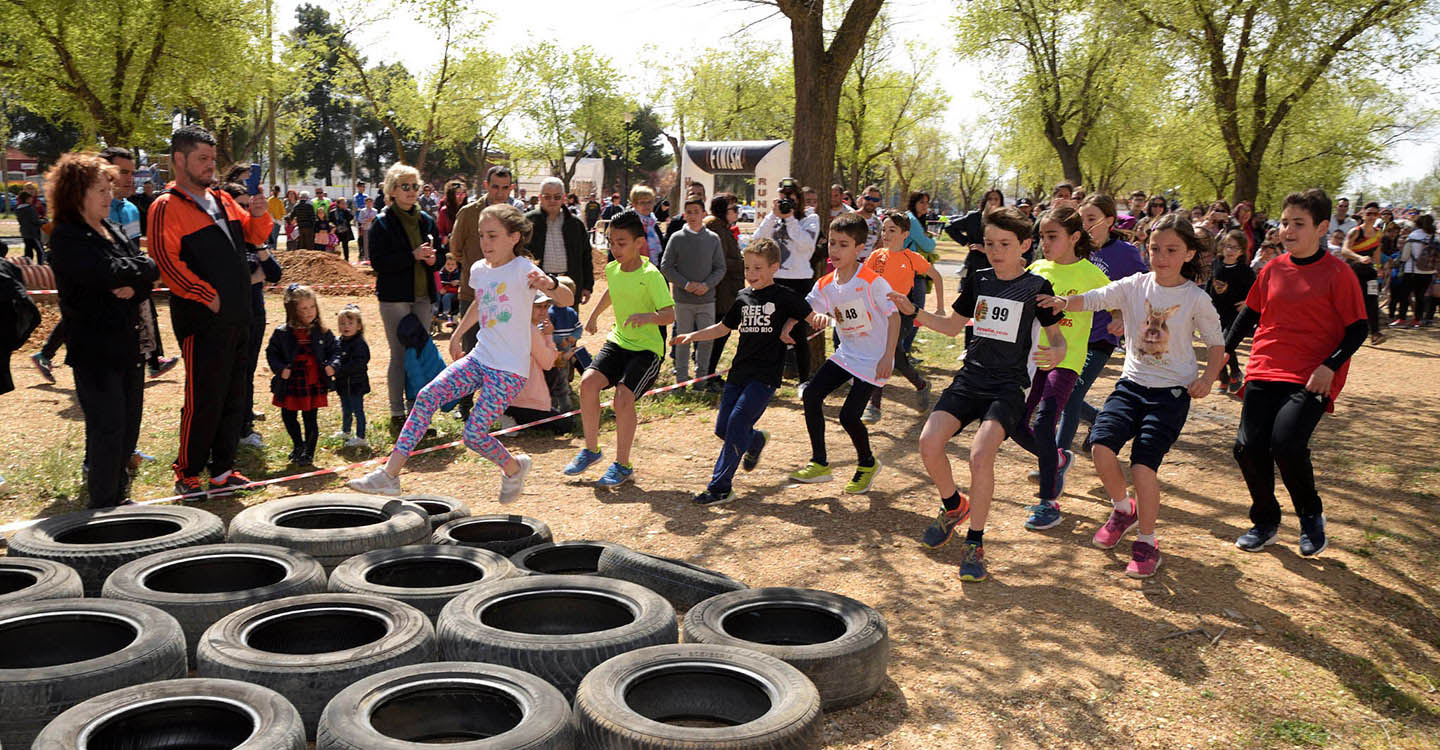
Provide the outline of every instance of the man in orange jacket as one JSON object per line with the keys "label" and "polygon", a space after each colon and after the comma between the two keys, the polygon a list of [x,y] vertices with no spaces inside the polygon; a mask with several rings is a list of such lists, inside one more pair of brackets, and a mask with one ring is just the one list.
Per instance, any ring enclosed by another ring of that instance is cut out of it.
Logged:
{"label": "man in orange jacket", "polygon": [[206,492],[199,475],[208,464],[210,492],[227,493],[251,481],[233,469],[246,404],[244,361],[250,326],[250,276],[244,244],[264,245],[274,226],[263,195],[250,196],[247,212],[225,191],[210,188],[215,172],[215,137],[199,126],[187,126],[172,134],[170,153],[174,180],[149,208],[149,251],[171,293],[170,310],[174,332],[180,343],[186,371],[178,455],[174,464],[177,494],[196,495]]}

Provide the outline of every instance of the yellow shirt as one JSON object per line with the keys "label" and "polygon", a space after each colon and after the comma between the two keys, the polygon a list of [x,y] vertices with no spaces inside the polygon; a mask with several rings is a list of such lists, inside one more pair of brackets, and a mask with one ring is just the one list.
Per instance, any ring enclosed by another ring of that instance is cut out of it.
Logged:
{"label": "yellow shirt", "polygon": [[267,200],[268,213],[277,221],[283,221],[285,213],[285,208],[283,200],[277,196],[272,196]]}

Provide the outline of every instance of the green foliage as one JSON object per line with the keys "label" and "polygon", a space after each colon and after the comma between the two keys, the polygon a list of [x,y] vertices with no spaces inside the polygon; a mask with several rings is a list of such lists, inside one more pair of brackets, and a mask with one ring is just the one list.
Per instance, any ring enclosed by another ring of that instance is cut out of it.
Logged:
{"label": "green foliage", "polygon": [[1270,734],[1274,739],[1298,746],[1318,747],[1326,745],[1330,738],[1330,732],[1321,725],[1298,719],[1286,719],[1275,722],[1271,727]]}
{"label": "green foliage", "polygon": [[794,92],[793,71],[789,56],[776,54],[773,47],[749,40],[742,40],[736,45],[699,51],[683,64],[665,86],[665,96],[673,106],[675,122],[684,139],[700,141],[755,140],[791,137],[794,114]]}
{"label": "green foliage", "polygon": [[520,64],[526,71],[526,96],[521,109],[536,135],[526,143],[526,153],[546,163],[552,172],[561,178],[568,190],[579,160],[602,142],[617,142],[623,138],[624,112],[633,111],[633,105],[617,92],[623,90],[621,75],[608,58],[587,45],[567,52],[548,42],[541,42],[519,53]]}

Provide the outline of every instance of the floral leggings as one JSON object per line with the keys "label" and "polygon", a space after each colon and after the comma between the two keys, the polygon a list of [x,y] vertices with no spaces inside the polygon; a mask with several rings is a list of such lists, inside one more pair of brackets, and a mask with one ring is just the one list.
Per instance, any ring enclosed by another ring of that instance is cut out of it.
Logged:
{"label": "floral leggings", "polygon": [[527,378],[486,366],[470,354],[454,362],[421,390],[394,446],[394,451],[408,456],[424,435],[439,407],[473,393],[477,395],[463,432],[463,440],[466,446],[502,467],[510,460],[510,454],[500,442],[488,434],[490,426],[524,387]]}

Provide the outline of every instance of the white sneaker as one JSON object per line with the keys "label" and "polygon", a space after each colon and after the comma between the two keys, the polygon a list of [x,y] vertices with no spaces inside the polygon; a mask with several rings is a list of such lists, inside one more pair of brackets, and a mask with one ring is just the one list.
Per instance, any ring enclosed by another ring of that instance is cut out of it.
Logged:
{"label": "white sneaker", "polygon": [[391,496],[398,496],[401,492],[399,479],[388,475],[382,467],[375,470],[358,479],[351,480],[345,485],[350,489],[364,493]]}
{"label": "white sneaker", "polygon": [[518,426],[518,422],[512,417],[503,413],[498,420],[501,429],[509,429]]}
{"label": "white sneaker", "polygon": [[350,433],[345,431],[338,431],[331,435],[331,439],[348,440],[350,437]]}
{"label": "white sneaker", "polygon": [[344,444],[344,447],[349,448],[366,448],[371,447],[367,439],[362,437],[356,436],[347,439]]}
{"label": "white sneaker", "polygon": [[241,439],[240,444],[260,448],[258,447],[263,447],[263,437],[257,432],[251,432],[250,434]]}
{"label": "white sneaker", "polygon": [[517,499],[523,491],[525,478],[532,465],[532,459],[527,455],[522,454],[514,457],[520,468],[513,476],[502,476],[499,503],[510,503]]}

